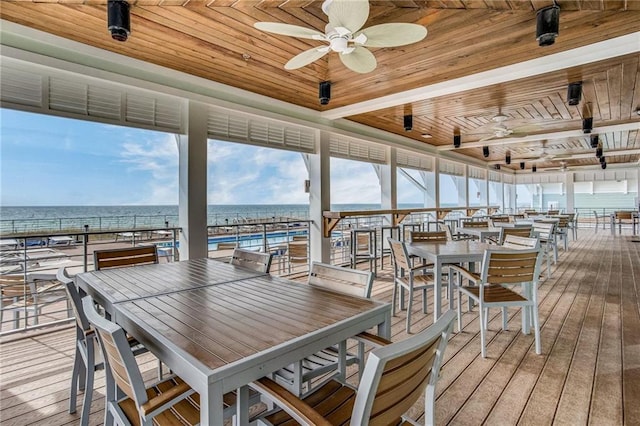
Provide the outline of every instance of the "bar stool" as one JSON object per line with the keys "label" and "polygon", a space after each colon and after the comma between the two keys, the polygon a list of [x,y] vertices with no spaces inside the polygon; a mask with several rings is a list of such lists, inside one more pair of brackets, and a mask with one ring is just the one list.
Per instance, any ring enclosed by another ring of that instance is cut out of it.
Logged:
{"label": "bar stool", "polygon": [[369,263],[369,269],[373,272],[375,277],[377,274],[377,258],[376,254],[377,244],[377,233],[375,228],[360,228],[351,230],[351,251],[350,256],[351,264],[351,268],[355,269],[359,260],[367,260]]}
{"label": "bar stool", "polygon": [[396,225],[383,225],[377,228],[381,238],[376,237],[380,244],[379,250],[381,262],[381,269],[384,269],[384,258],[385,254],[391,255],[391,249],[388,243],[388,238],[399,240],[400,236],[400,227]]}

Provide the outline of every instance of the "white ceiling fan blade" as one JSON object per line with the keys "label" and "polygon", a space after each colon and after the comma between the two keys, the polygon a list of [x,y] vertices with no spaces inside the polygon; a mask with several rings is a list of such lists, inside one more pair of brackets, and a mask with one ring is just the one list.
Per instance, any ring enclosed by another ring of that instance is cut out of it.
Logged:
{"label": "white ceiling fan blade", "polygon": [[365,48],[357,45],[352,52],[347,54],[343,53],[340,54],[340,58],[345,66],[354,71],[360,73],[367,73],[372,71],[377,67],[377,62],[374,55],[370,51]]}
{"label": "white ceiling fan blade", "polygon": [[415,24],[403,23],[388,23],[373,26],[365,29],[354,35],[356,39],[360,34],[364,34],[367,38],[363,45],[369,47],[392,47],[406,45],[420,41],[427,36],[427,29],[423,26]]}
{"label": "white ceiling fan blade", "polygon": [[354,33],[362,28],[368,18],[369,12],[369,4],[368,0],[332,0],[329,6],[328,15],[330,25],[334,28],[341,27],[345,27],[352,33]]}
{"label": "white ceiling fan blade", "polygon": [[294,25],[276,22],[258,22],[254,23],[254,27],[260,30],[277,34],[300,38],[315,39],[325,40],[325,35],[317,30]]}
{"label": "white ceiling fan blade", "polygon": [[302,52],[291,59],[285,64],[284,68],[288,70],[296,69],[307,65],[321,58],[326,55],[330,50],[322,47],[320,48],[313,48]]}
{"label": "white ceiling fan blade", "polygon": [[494,139],[495,137],[496,139],[495,135],[491,134],[493,135],[486,136],[480,139],[478,142],[482,142]]}

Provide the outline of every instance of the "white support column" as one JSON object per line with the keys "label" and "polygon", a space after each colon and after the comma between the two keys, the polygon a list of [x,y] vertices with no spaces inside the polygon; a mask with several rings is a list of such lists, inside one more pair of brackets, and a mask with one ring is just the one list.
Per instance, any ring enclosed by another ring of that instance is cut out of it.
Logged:
{"label": "white support column", "polygon": [[[388,209],[397,209],[397,151],[395,148],[387,147],[388,161],[386,165],[379,165],[379,176],[381,191],[381,207],[383,210]],[[389,216],[385,216],[389,225],[391,222]]]}
{"label": "white support column", "polygon": [[467,164],[464,167],[465,173],[464,171],[464,176],[460,177],[458,176],[455,178],[458,195],[458,206],[469,206],[469,180],[468,176],[469,174]]}
{"label": "white support column", "polygon": [[207,206],[207,128],[208,108],[203,104],[191,101],[188,108],[187,135],[181,135],[178,142],[179,158],[179,225],[182,229],[180,236],[180,260],[208,257]]}
{"label": "white support column", "polygon": [[574,172],[565,172],[565,197],[566,213],[575,213],[575,199],[574,192],[575,194],[574,185]]}
{"label": "white support column", "polygon": [[330,150],[329,133],[324,131],[317,132],[319,142],[317,145],[316,153],[309,155],[309,160],[308,164],[309,170],[310,187],[309,190],[310,218],[313,222],[310,225],[310,255],[311,261],[319,261],[325,263],[330,263],[331,245],[331,238],[323,238],[323,211],[331,209],[330,190]]}
{"label": "white support column", "polygon": [[434,198],[435,202],[435,206],[433,207],[439,208],[440,206],[440,177],[439,162],[439,158],[434,158],[434,178],[435,194]]}
{"label": "white support column", "polygon": [[636,171],[636,182],[637,186],[636,190],[637,196],[635,208],[638,208],[640,211],[640,167],[638,167],[638,169]]}

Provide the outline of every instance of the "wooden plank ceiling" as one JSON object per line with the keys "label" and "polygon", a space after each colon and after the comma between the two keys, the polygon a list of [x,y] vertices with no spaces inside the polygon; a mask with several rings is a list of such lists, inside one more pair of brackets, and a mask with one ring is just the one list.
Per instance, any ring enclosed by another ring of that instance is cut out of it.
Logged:
{"label": "wooden plank ceiling", "polygon": [[[391,22],[410,22],[426,26],[430,34],[422,42],[395,48],[371,48],[378,62],[377,68],[369,74],[358,74],[345,67],[334,52],[301,69],[287,71],[282,67],[291,57],[322,42],[260,32],[252,26],[259,21],[285,22],[323,31],[327,20],[321,9],[322,1],[300,0],[143,0],[131,1],[131,36],[125,44],[111,39],[106,29],[106,0],[2,0],[0,18],[72,40],[319,111],[330,110],[511,65],[637,32],[640,28],[640,0],[557,0],[561,9],[560,34],[554,45],[540,48],[535,40],[536,10],[553,4],[551,0],[510,0],[370,1],[370,16],[364,27]],[[582,118],[592,116],[595,128],[640,122],[640,56],[636,53],[522,79],[377,110],[371,110],[344,118],[445,149],[451,149],[453,134],[461,134],[462,146],[458,153],[517,170],[520,160],[540,168],[599,164],[587,136],[559,137],[558,132],[581,129]],[[640,133],[636,124],[629,130],[603,132],[598,135],[608,163],[637,163],[640,159]],[[481,140],[492,135],[493,117],[499,113],[509,118],[503,123],[518,134],[541,134],[540,139],[504,144],[497,137],[486,141],[491,154],[484,159]],[[568,106],[566,97],[568,83],[583,80],[582,100],[578,106]],[[330,105],[321,106],[318,101],[318,82],[325,80],[333,82]],[[412,132],[403,131],[403,115],[410,113],[415,117]],[[506,166],[504,160],[509,152],[513,164]]]}

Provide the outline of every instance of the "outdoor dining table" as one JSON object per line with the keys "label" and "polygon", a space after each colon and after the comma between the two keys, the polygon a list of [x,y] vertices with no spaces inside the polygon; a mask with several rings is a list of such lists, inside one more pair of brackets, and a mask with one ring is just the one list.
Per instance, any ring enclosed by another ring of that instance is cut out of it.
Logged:
{"label": "outdoor dining table", "polygon": [[294,362],[373,327],[377,327],[379,336],[390,337],[391,304],[368,299],[349,296],[208,259],[197,259],[178,262],[89,272],[76,275],[76,284],[106,308],[112,319],[143,344],[174,372],[186,381],[200,395],[201,425],[223,425],[223,394],[238,389],[237,418],[239,424],[248,425],[248,384]]}
{"label": "outdoor dining table", "polygon": [[500,233],[500,227],[472,227],[468,228],[462,227],[457,231],[462,234],[474,236],[478,238],[481,242],[485,241],[487,237],[499,237]]}
{"label": "outdoor dining table", "polygon": [[[494,248],[497,246],[481,242],[466,240],[450,241],[438,243],[426,242],[414,242],[407,244],[409,254],[417,256],[434,265],[433,271],[434,277],[441,277],[443,264],[452,264],[469,263],[472,265],[476,262],[482,262],[485,249]],[[434,322],[440,317],[442,309],[441,293],[442,283],[442,279],[435,279],[434,300]],[[454,309],[452,289],[449,288],[448,296],[450,309]]]}

